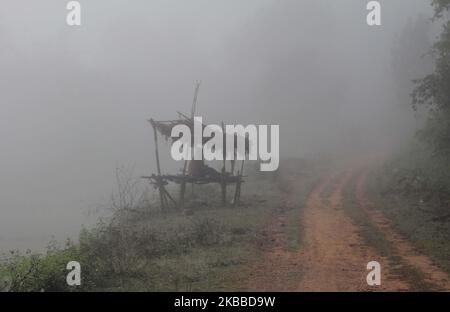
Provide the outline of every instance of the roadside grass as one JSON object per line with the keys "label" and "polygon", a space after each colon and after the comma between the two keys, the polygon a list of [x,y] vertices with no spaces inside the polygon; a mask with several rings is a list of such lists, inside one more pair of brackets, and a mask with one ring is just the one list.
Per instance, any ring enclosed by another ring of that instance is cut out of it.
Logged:
{"label": "roadside grass", "polygon": [[319,181],[319,176],[314,173],[309,174],[311,175],[304,176],[304,182],[301,190],[292,195],[295,203],[293,208],[288,211],[287,216],[288,221],[286,230],[287,232],[288,246],[289,250],[293,251],[297,251],[303,247],[303,242],[304,232],[303,221],[304,209],[306,206],[308,197],[318,183]]}
{"label": "roadside grass", "polygon": [[403,280],[407,282],[410,287],[409,291],[432,291],[437,290],[434,285],[427,282],[424,278],[423,273],[419,270],[408,264],[397,254],[391,243],[387,240],[385,236],[370,219],[366,212],[363,210],[355,197],[356,193],[356,183],[355,179],[351,179],[351,181],[344,190],[344,206],[348,214],[354,221],[358,227],[361,235],[367,244],[373,247],[379,252],[381,256],[387,258],[391,273],[397,275]]}
{"label": "roadside grass", "polygon": [[[401,158],[388,164],[371,175],[368,184],[374,202],[393,223],[397,230],[411,241],[417,249],[430,257],[443,270],[450,274],[450,231],[449,204],[448,197],[449,191],[445,191],[450,183],[450,177],[444,178],[443,176],[448,174],[448,168],[441,163],[428,159],[422,155],[423,158],[410,160]],[[441,172],[436,175],[437,167],[441,167]]]}
{"label": "roadside grass", "polygon": [[[0,272],[5,290],[20,291],[66,291],[70,290],[147,291],[178,291],[224,290],[233,288],[237,283],[233,273],[257,258],[260,252],[258,246],[264,241],[263,230],[271,210],[279,200],[277,187],[271,183],[269,178],[259,181],[252,181],[245,185],[247,193],[242,199],[242,204],[237,207],[203,204],[198,207],[191,207],[187,214],[177,211],[160,212],[136,209],[129,211],[120,211],[112,220],[102,221],[92,230],[82,230],[78,243],[70,246],[55,247],[52,252],[41,255],[16,253],[3,262]],[[80,261],[83,273],[83,284],[78,288],[70,288],[65,283],[66,265],[70,260]],[[54,269],[46,270],[52,262]],[[198,194],[203,191],[198,187]]]}
{"label": "roadside grass", "polygon": [[286,238],[286,246],[289,251],[294,252],[302,248],[304,231],[302,222],[304,209],[309,195],[320,180],[322,167],[316,162],[303,159],[288,159],[283,162],[283,166],[275,177],[279,189],[284,197],[289,199],[288,204],[280,207],[278,213],[283,215],[286,221],[282,230]]}

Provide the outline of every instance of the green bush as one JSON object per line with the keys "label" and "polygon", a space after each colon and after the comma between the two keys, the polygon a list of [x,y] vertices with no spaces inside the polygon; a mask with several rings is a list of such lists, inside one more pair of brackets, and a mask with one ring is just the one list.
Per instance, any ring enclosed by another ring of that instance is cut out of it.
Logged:
{"label": "green bush", "polygon": [[8,259],[1,265],[0,270],[2,278],[2,291],[25,292],[33,292],[48,291],[52,292],[59,291],[71,291],[66,282],[66,276],[68,272],[66,268],[67,263],[73,260],[78,260],[82,258],[78,248],[69,241],[63,250],[48,248],[46,255],[33,254],[30,252],[23,254],[17,251],[11,251]]}

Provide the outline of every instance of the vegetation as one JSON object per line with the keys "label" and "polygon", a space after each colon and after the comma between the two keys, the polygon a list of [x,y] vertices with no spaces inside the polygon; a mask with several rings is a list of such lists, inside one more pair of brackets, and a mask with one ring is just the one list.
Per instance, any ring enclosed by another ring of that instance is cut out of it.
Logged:
{"label": "vegetation", "polygon": [[429,117],[426,125],[418,134],[419,139],[431,147],[433,154],[443,156],[448,160],[450,148],[450,45],[450,20],[445,15],[450,9],[450,0],[433,0],[432,3],[435,9],[435,20],[440,20],[443,24],[443,30],[438,41],[433,46],[432,53],[435,63],[435,71],[431,74],[422,79],[416,81],[417,85],[412,94],[413,102],[413,108],[417,110],[419,106],[424,106],[428,108],[429,112]]}
{"label": "vegetation", "polygon": [[449,209],[450,179],[450,112],[450,24],[449,16],[450,0],[432,0],[435,13],[433,21],[442,24],[442,31],[437,42],[432,47],[430,53],[434,62],[434,72],[421,79],[415,79],[415,87],[412,93],[412,105],[414,110],[425,110],[427,114],[425,124],[417,133],[416,140],[407,148],[397,155],[372,177],[372,193],[376,195],[379,205],[402,233],[414,242],[417,247],[430,256],[446,271],[450,273],[450,213]]}
{"label": "vegetation", "polygon": [[398,229],[407,237],[424,253],[431,256],[443,269],[450,273],[450,226],[450,214],[448,210],[449,204],[450,181],[448,175],[448,161],[444,158],[434,155],[420,143],[409,148],[408,152],[403,152],[387,164],[372,177],[370,188],[378,205],[393,222]]}

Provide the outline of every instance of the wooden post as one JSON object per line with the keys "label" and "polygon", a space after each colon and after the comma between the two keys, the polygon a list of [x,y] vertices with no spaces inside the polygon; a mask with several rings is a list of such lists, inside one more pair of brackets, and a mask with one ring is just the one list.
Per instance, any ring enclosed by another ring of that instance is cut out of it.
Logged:
{"label": "wooden post", "polygon": [[233,160],[231,160],[231,175],[234,175],[235,164],[236,162],[236,154],[233,152],[235,156],[235,159]]}
{"label": "wooden post", "polygon": [[241,192],[242,182],[244,171],[244,164],[245,160],[246,159],[242,160],[240,173],[239,182],[238,196],[237,198],[238,202],[240,200]]}
{"label": "wooden post", "polygon": [[242,179],[244,167],[244,161],[246,160],[243,160],[241,164],[241,167],[240,172],[238,169],[237,175],[238,179],[236,183],[235,193],[233,203],[234,206],[238,204],[240,198],[241,190]]}
{"label": "wooden post", "polygon": [[158,181],[157,183],[159,191],[161,204],[161,208],[165,210],[166,205],[165,204],[166,201],[161,177],[161,171],[158,146],[158,141],[157,130],[156,125],[153,119],[150,119],[150,122],[153,128],[154,133],[155,151],[156,160],[158,177]]}
{"label": "wooden post", "polygon": [[[191,121],[192,129],[194,126],[194,120],[196,112],[197,100],[201,83],[197,80],[191,109],[191,115],[190,119],[185,115],[179,112],[178,112],[180,116],[182,116],[187,119]],[[183,179],[180,186],[180,204],[183,206],[186,187],[186,183],[184,179]],[[188,162],[187,159],[184,163],[183,172],[183,177],[187,176],[186,175],[186,170]],[[194,183],[192,183],[192,197],[194,197]]]}
{"label": "wooden post", "polygon": [[173,203],[176,208],[177,208],[177,203],[165,188],[163,188],[163,192],[165,193],[166,197],[166,202],[167,206],[168,204],[167,198],[169,198]]}
{"label": "wooden post", "polygon": [[240,172],[240,176],[242,177],[244,173],[244,166],[245,160],[246,159],[242,160]]}
{"label": "wooden post", "polygon": [[222,204],[225,205],[226,205],[227,190],[226,171],[226,135],[224,122],[222,121],[223,141],[223,158],[222,177],[221,181],[222,197]]}
{"label": "wooden post", "polygon": [[197,100],[200,87],[200,85],[201,83],[197,81],[196,86],[194,93],[194,97],[192,106],[191,111],[191,116],[192,122],[195,116],[196,110],[196,108]]}
{"label": "wooden post", "polygon": [[238,196],[240,184],[239,181],[240,183],[239,177],[240,179],[240,174],[239,169],[237,173],[238,180],[236,182],[235,190],[234,194],[233,203],[233,207],[237,205],[238,200]]}
{"label": "wooden post", "polygon": [[[185,179],[183,179],[180,185],[180,190],[179,203],[181,207],[184,205],[184,199],[186,186],[186,182]],[[186,176],[187,160],[185,160],[183,169],[182,174],[183,178]]]}
{"label": "wooden post", "polygon": [[163,182],[163,180],[162,179],[158,179],[160,180],[160,187],[159,189],[162,195],[164,203],[164,208],[165,208],[169,207],[168,198],[167,200],[166,192],[167,192],[164,187]]}

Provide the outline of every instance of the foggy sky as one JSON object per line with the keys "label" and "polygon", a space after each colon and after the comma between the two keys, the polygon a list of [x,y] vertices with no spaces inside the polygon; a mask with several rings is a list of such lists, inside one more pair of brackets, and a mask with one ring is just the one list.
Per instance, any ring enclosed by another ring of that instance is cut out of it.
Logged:
{"label": "foggy sky", "polygon": [[107,203],[114,185],[115,167],[132,166],[137,177],[154,171],[152,131],[146,120],[151,117],[164,120],[176,117],[176,111],[189,112],[196,79],[202,81],[197,112],[209,123],[280,124],[282,156],[298,156],[361,144],[394,144],[396,139],[398,108],[395,104],[398,91],[390,68],[391,48],[396,34],[401,32],[409,17],[415,18],[420,12],[431,17],[429,0],[398,0],[382,1],[382,27],[366,26],[366,1],[358,0],[283,0],[156,0],[126,1],[110,0],[82,1],[82,27],[66,26],[66,2],[58,0],[0,0],[0,167],[0,250],[22,244],[31,247],[53,234],[59,237],[74,236],[86,221],[88,212]]}

